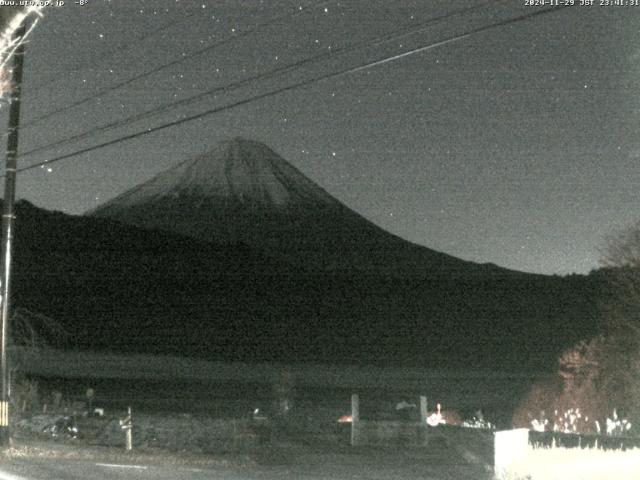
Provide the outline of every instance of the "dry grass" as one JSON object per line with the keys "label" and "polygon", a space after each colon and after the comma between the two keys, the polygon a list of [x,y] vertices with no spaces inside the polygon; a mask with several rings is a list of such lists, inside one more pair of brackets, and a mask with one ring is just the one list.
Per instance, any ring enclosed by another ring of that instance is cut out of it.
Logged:
{"label": "dry grass", "polygon": [[198,454],[186,452],[175,453],[160,449],[149,449],[127,452],[120,448],[100,447],[49,441],[17,441],[13,440],[10,448],[1,452],[0,457],[19,458],[38,458],[55,459],[86,460],[99,462],[148,464],[161,465],[182,465],[206,467],[217,467],[234,465],[238,466],[249,465],[254,462],[247,456],[239,455],[222,455],[218,456]]}

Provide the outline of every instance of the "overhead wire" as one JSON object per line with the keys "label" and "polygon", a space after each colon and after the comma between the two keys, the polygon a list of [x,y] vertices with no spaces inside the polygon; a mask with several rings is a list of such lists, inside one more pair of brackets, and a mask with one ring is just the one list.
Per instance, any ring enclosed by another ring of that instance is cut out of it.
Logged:
{"label": "overhead wire", "polygon": [[18,173],[59,162],[63,160],[106,147],[190,122],[227,110],[277,95],[292,90],[317,83],[325,80],[350,74],[410,55],[426,51],[444,45],[449,44],[492,29],[523,21],[568,8],[568,6],[558,6],[528,13],[517,17],[504,20],[487,25],[471,29],[466,32],[451,36],[443,40],[425,45],[394,55],[360,65],[325,74],[260,94],[226,105],[212,109],[177,120],[160,125],[87,147],[40,162],[17,169]]}
{"label": "overhead wire", "polygon": [[[175,27],[188,20],[192,17],[197,15],[200,11],[195,11],[188,14],[184,17],[180,19],[165,23],[150,31],[126,41],[121,44],[114,47],[98,57],[98,62],[92,62],[87,65],[82,65],[82,68],[89,68],[93,65],[104,63],[105,60],[118,54],[129,48],[134,44],[138,44],[163,32],[171,28]],[[51,86],[51,81],[58,78],[54,76],[35,86],[32,90],[36,92],[41,90],[43,88]],[[31,125],[25,124],[24,128]]]}
{"label": "overhead wire", "polygon": [[25,122],[22,128],[30,127],[39,124],[55,115],[87,103],[104,95],[129,85],[134,82],[152,75],[214,50],[215,49],[230,42],[243,38],[254,33],[258,30],[272,25],[285,19],[294,17],[306,12],[308,8],[316,8],[330,3],[335,0],[325,0],[317,2],[313,1],[308,3],[306,7],[298,7],[292,12],[278,16],[260,24],[253,28],[222,39],[212,44],[180,57],[169,62],[165,63],[101,90],[94,94],[43,114]]}
{"label": "overhead wire", "polygon": [[403,28],[402,33],[392,32],[373,39],[369,39],[306,58],[293,63],[228,84],[204,91],[184,99],[177,100],[161,106],[97,127],[75,135],[33,148],[20,154],[23,157],[69,143],[74,142],[95,134],[134,123],[144,119],[164,113],[171,110],[219,93],[227,93],[247,85],[253,82],[270,78],[294,70],[311,63],[316,62],[354,51],[364,46],[370,48],[411,35],[421,32],[444,20],[480,9],[493,4],[505,3],[511,0],[491,0],[475,6],[457,10],[444,15],[431,18],[408,30]]}

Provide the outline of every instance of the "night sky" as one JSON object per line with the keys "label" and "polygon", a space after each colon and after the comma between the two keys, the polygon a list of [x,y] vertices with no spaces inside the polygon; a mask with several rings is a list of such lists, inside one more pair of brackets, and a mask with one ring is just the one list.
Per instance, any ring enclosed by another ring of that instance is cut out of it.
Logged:
{"label": "night sky", "polygon": [[[596,267],[606,236],[638,219],[640,171],[640,6],[576,6],[510,23],[504,21],[542,10],[519,0],[500,1],[406,0],[287,1],[283,0],[89,0],[82,7],[69,0],[64,7],[49,7],[29,39],[25,63],[20,151],[25,152],[87,132],[91,135],[19,158],[20,168],[282,88],[287,90],[188,122],[20,173],[17,195],[45,208],[80,214],[185,159],[211,149],[220,140],[238,135],[264,142],[343,203],[385,229],[411,241],[468,260],[493,263],[518,270],[553,274],[585,273]],[[217,88],[215,93],[113,129],[91,132],[99,127]],[[420,52],[315,82],[308,81],[415,50]],[[0,112],[0,125],[7,125],[7,105]],[[121,88],[99,93],[139,75]],[[275,76],[267,72],[297,65]],[[259,76],[233,89],[228,85]],[[304,87],[285,89],[303,81]],[[94,97],[71,108],[67,106]]]}

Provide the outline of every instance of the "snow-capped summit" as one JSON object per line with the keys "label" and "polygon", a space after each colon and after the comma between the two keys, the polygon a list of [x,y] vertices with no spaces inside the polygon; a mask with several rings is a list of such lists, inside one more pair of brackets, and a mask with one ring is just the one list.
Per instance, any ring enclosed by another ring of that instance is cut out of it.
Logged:
{"label": "snow-capped summit", "polygon": [[456,270],[474,264],[410,243],[379,228],[338,201],[264,144],[239,137],[221,143],[209,152],[184,162],[119,196],[93,211],[90,215],[112,218],[121,222],[145,228],[165,230],[204,240],[225,243],[244,243],[304,267],[323,270],[359,270],[393,272],[415,272],[424,273],[425,269]]}
{"label": "snow-capped summit", "polygon": [[193,159],[188,160],[114,199],[97,210],[101,212],[113,208],[119,209],[126,206],[137,206],[162,199],[183,197],[216,199],[247,206],[259,206],[263,208],[280,208],[294,205],[317,206],[336,204],[336,200],[265,145],[261,143],[237,137],[220,143],[216,148]]}

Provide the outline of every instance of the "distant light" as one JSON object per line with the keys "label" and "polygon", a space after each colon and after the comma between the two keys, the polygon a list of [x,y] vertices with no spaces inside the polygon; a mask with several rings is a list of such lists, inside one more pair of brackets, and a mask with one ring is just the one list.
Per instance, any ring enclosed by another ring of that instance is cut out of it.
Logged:
{"label": "distant light", "polygon": [[337,420],[339,424],[340,423],[352,423],[353,420],[352,415],[343,415]]}

